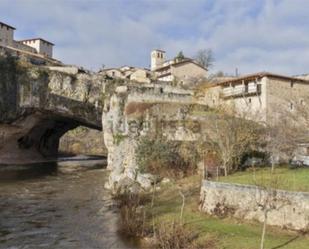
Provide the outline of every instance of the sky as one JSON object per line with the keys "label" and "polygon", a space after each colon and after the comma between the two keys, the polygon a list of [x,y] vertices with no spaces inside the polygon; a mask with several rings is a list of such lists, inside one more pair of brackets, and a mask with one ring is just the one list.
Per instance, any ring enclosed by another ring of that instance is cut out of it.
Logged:
{"label": "sky", "polygon": [[194,57],[198,49],[212,49],[215,59],[214,65],[210,73],[222,71],[228,74],[234,74],[237,67],[240,74],[244,74],[265,71],[287,75],[292,75],[309,73],[309,0],[155,0],[0,0],[0,21],[16,27],[15,40],[37,37],[41,37],[55,43],[54,57],[68,64],[79,65],[96,71],[104,65],[108,68],[126,65],[142,67],[150,67],[150,50],[157,48],[167,51],[167,58],[173,58],[179,51],[183,51],[185,56]]}

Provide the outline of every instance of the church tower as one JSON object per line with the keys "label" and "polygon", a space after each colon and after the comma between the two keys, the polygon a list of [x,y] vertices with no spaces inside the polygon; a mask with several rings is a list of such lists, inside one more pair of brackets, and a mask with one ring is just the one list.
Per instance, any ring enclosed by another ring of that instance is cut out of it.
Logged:
{"label": "church tower", "polygon": [[151,70],[153,71],[162,66],[165,60],[165,51],[157,49],[156,49],[151,52]]}

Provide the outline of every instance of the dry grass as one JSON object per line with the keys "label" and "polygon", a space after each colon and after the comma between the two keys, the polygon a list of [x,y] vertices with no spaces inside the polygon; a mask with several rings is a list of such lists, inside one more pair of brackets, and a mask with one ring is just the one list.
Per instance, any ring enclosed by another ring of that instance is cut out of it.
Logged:
{"label": "dry grass", "polygon": [[169,222],[161,223],[158,227],[157,238],[155,248],[162,249],[216,249],[216,242],[217,242],[215,238],[208,238],[201,241],[198,241],[199,234],[195,231],[191,229],[181,222],[176,222],[175,221],[168,223]]}
{"label": "dry grass", "polygon": [[146,212],[143,206],[146,202],[150,202],[148,196],[142,194],[124,193],[125,194],[120,194],[114,197],[120,209],[120,226],[121,230],[119,231],[128,236],[140,237],[144,236],[149,233],[149,229],[145,226],[146,218]]}

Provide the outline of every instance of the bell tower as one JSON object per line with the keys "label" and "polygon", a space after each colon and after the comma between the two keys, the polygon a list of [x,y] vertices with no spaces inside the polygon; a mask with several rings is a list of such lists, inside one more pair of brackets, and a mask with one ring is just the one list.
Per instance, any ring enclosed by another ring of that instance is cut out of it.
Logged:
{"label": "bell tower", "polygon": [[151,52],[151,70],[153,71],[162,66],[165,60],[165,51],[157,49],[156,49]]}

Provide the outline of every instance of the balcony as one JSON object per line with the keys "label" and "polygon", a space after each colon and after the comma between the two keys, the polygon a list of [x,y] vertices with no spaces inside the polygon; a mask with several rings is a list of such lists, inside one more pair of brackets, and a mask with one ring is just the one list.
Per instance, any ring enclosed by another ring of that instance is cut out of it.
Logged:
{"label": "balcony", "polygon": [[223,88],[221,93],[221,97],[226,98],[232,98],[248,96],[253,95],[260,95],[261,93],[261,85],[259,84],[247,84],[245,85],[239,85],[232,87],[227,87]]}

